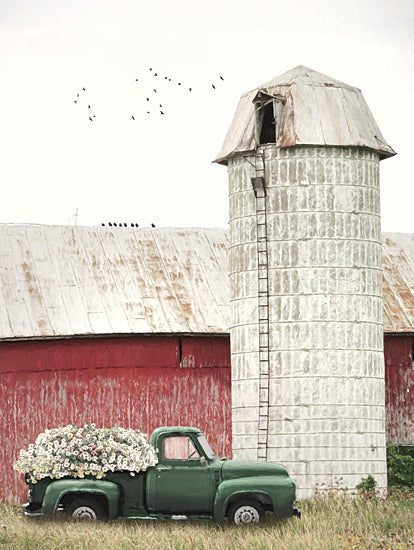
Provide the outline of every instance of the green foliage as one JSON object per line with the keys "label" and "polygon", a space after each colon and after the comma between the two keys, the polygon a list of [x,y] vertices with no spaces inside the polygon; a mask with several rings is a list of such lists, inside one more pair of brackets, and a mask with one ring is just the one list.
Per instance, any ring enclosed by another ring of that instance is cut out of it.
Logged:
{"label": "green foliage", "polygon": [[371,474],[369,474],[366,478],[362,478],[362,480],[357,486],[357,490],[358,488],[359,492],[367,496],[375,496],[376,494],[376,490],[377,482]]}
{"label": "green foliage", "polygon": [[387,443],[387,462],[388,484],[389,486],[410,487],[414,487],[414,457],[410,454],[414,454],[412,450],[396,445],[391,442]]}

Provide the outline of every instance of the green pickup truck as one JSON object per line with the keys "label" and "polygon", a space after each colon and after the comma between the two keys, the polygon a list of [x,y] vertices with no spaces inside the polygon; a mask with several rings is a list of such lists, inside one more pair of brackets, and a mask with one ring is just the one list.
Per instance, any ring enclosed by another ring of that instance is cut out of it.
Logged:
{"label": "green pickup truck", "polygon": [[145,471],[132,476],[126,471],[108,472],[104,479],[88,478],[65,478],[57,480],[45,478],[34,484],[29,481],[29,502],[21,506],[26,516],[53,514],[61,510],[74,519],[211,519],[220,522],[227,518],[235,524],[257,523],[266,512],[271,512],[278,517],[300,516],[300,512],[293,506],[295,499],[295,485],[282,464],[220,459],[214,454],[201,430],[190,427],[162,427],[154,430],[150,442],[157,451],[158,463]]}

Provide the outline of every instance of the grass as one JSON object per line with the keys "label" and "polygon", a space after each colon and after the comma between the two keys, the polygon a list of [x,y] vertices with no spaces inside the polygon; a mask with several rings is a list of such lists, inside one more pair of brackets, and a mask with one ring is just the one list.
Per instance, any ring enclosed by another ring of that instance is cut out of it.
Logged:
{"label": "grass", "polygon": [[387,499],[367,498],[360,497],[352,499],[337,495],[319,496],[299,503],[302,513],[302,519],[294,518],[279,521],[269,517],[257,526],[237,527],[226,523],[218,524],[211,522],[166,522],[114,521],[107,523],[77,523],[61,517],[45,518],[25,518],[17,507],[0,505],[0,548],[10,550],[18,549],[43,550],[94,550],[98,549],[123,550],[176,550],[251,550],[306,550],[310,549],[321,550],[412,550],[414,546],[414,491],[391,493]]}

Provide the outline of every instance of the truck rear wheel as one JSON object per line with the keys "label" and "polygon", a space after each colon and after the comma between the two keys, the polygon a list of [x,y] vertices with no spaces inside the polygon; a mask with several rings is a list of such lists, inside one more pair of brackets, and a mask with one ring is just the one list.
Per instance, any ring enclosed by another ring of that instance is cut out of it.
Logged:
{"label": "truck rear wheel", "polygon": [[93,499],[89,498],[77,498],[68,505],[66,509],[66,514],[72,518],[76,520],[83,521],[91,521],[102,520],[106,519],[106,515],[105,511],[103,507],[100,503]]}
{"label": "truck rear wheel", "polygon": [[264,515],[264,511],[260,503],[256,501],[252,500],[241,500],[232,505],[229,509],[228,513],[228,517],[229,521],[237,525],[241,525],[254,524],[259,523],[260,519]]}

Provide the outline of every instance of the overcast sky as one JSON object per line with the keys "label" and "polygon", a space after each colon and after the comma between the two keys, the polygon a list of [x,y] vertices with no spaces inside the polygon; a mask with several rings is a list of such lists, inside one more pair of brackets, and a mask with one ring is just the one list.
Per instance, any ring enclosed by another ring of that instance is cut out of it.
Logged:
{"label": "overcast sky", "polygon": [[94,225],[109,221],[161,226],[226,226],[228,221],[227,168],[211,163],[223,141],[241,94],[300,64],[360,88],[386,141],[398,152],[396,157],[381,161],[383,231],[414,232],[413,132],[414,32],[414,2],[410,0],[284,0],[0,0],[0,67],[2,79],[0,90],[0,222]]}

